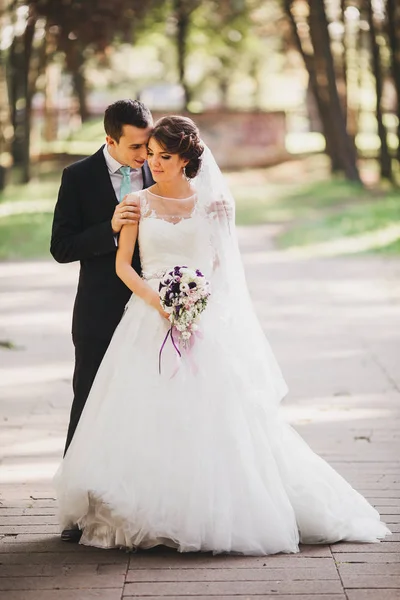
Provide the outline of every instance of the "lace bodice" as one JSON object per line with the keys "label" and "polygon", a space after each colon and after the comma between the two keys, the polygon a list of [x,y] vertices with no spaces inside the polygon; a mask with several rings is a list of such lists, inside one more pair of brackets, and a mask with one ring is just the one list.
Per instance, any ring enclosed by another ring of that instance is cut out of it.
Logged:
{"label": "lace bodice", "polygon": [[167,199],[159,197],[146,190],[139,192],[141,212],[141,218],[139,226],[139,245],[143,276],[147,279],[161,277],[166,271],[178,265],[186,265],[193,268],[199,268],[207,277],[211,276],[213,260],[213,252],[210,240],[210,233],[207,219],[201,212],[196,201],[195,195],[174,203],[174,199]]}

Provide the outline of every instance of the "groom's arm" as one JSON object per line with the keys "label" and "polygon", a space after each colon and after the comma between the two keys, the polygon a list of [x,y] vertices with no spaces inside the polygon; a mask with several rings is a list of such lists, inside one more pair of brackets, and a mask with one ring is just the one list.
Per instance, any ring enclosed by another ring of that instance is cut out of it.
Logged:
{"label": "groom's arm", "polygon": [[88,228],[84,228],[82,223],[81,206],[82,199],[72,171],[68,168],[64,170],[54,214],[50,250],[51,254],[57,262],[64,263],[87,259],[116,251],[116,246],[111,224],[111,220],[96,224]]}

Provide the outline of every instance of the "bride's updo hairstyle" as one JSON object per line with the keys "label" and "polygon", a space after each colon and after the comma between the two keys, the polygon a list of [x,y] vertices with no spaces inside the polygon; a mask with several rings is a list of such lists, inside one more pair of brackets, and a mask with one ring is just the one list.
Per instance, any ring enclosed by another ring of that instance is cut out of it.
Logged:
{"label": "bride's updo hairstyle", "polygon": [[187,117],[179,116],[168,116],[160,119],[156,122],[150,137],[155,139],[160,146],[167,152],[171,154],[178,154],[180,157],[189,161],[185,167],[185,173],[187,178],[192,179],[197,175],[201,165],[201,156],[204,151],[204,147],[199,135],[199,130],[193,121]]}

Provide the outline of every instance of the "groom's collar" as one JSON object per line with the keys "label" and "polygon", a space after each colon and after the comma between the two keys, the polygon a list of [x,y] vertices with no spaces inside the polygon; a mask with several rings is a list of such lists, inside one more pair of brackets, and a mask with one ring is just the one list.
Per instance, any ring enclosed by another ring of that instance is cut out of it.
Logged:
{"label": "groom's collar", "polygon": [[[103,148],[103,152],[104,156],[108,169],[109,173],[112,174],[116,173],[120,168],[124,166],[120,163],[114,158],[111,155],[108,149],[108,145],[106,143]],[[131,171],[138,171],[138,169],[132,169],[131,167]]]}

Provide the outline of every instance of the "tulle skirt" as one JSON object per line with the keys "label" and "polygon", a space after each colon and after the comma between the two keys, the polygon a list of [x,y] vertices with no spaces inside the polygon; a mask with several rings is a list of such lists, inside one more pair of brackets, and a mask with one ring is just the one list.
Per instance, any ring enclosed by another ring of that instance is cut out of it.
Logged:
{"label": "tulle skirt", "polygon": [[133,296],[117,329],[97,375],[72,443],[55,478],[62,529],[77,523],[83,530],[82,544],[100,547],[150,547],[160,544],[176,547],[180,552],[195,551],[230,552],[253,555],[298,552],[298,543],[332,543],[340,540],[374,542],[390,533],[374,508],[322,459],[315,454],[279,413],[279,402],[288,390],[269,346],[257,323],[227,316],[222,302],[212,301],[201,317],[200,330],[191,349],[183,349],[181,359],[168,338],[161,356],[161,374],[159,370],[159,351],[168,330],[168,322],[142,300]]}

